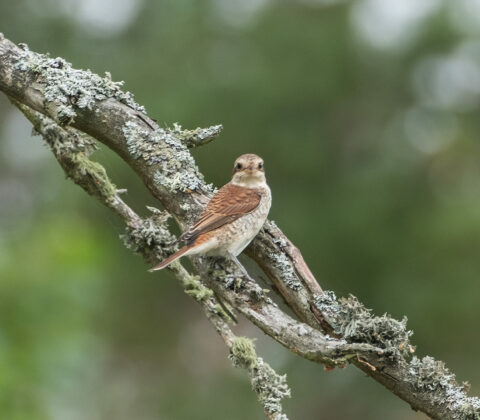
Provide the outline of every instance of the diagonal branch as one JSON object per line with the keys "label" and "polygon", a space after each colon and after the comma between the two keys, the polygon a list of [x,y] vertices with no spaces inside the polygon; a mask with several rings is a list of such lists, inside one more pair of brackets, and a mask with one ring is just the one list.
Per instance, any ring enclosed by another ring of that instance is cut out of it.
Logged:
{"label": "diagonal branch", "polygon": [[[124,238],[126,244],[150,262],[159,257],[163,258],[168,243],[172,242],[173,238],[166,228],[167,215],[151,207],[154,216],[150,219],[143,220],[120,198],[119,192],[108,177],[104,168],[99,164],[90,160],[87,156],[96,148],[91,139],[71,128],[62,128],[50,119],[24,105],[12,100],[33,125],[35,130],[43,137],[66,174],[78,185],[113,211],[125,222],[127,233]],[[245,368],[251,377],[252,385],[268,416],[275,419],[286,419],[281,407],[281,399],[290,394],[285,377],[277,375],[270,366],[257,356],[251,340],[235,336],[227,324],[228,316],[214,296],[214,293],[186,271],[178,261],[170,267],[179,281],[185,292],[200,304],[205,314],[230,350],[234,365]],[[317,330],[312,333],[317,335],[316,340],[304,344],[295,334],[306,334],[299,323],[286,317],[284,326],[292,327],[294,332],[280,330],[278,325],[271,326],[247,305],[237,305],[239,309],[250,318],[260,318],[256,322],[268,335],[276,335],[276,339],[290,349],[316,361],[335,364],[342,363],[350,357],[371,352],[381,352],[381,350],[365,344],[349,344],[342,340],[327,340]],[[249,279],[253,291],[258,296],[258,286]],[[271,306],[275,312],[277,306],[269,301],[264,310]]]}
{"label": "diagonal branch", "polygon": [[[412,407],[438,419],[480,419],[480,400],[468,396],[441,362],[429,357],[420,360],[410,356],[412,350],[405,324],[388,317],[375,317],[354,298],[339,300],[331,293],[323,293],[298,250],[272,222],[267,222],[263,230],[248,249],[248,253],[268,276],[297,316],[304,324],[300,323],[283,313],[251,279],[242,277],[238,268],[227,261],[200,259],[193,260],[203,279],[219,296],[236,308],[264,331],[282,344],[308,359],[327,364],[341,364],[349,360],[396,395],[408,402]],[[24,46],[17,46],[0,35],[0,90],[21,103],[53,119],[56,123],[73,127],[96,138],[120,155],[141,178],[152,193],[183,228],[191,223],[201,210],[213,188],[206,185],[188,150],[193,144],[176,130],[162,129],[146,115],[144,110],[107,75],[103,78],[89,72],[74,69],[61,58],[54,59],[30,51]],[[322,335],[321,329],[341,340]]]}
{"label": "diagonal branch", "polygon": [[[12,101],[29,120],[38,134],[42,136],[51,149],[55,157],[69,178],[91,195],[113,211],[123,220],[127,228],[126,244],[132,247],[148,261],[159,254],[163,254],[166,244],[173,239],[165,224],[169,216],[151,207],[154,216],[153,220],[140,218],[119,196],[119,192],[108,177],[104,168],[99,164],[90,160],[87,154],[95,147],[91,139],[81,135],[75,130],[61,127],[46,117],[15,101]],[[229,319],[211,290],[202,284],[195,275],[193,276],[177,261],[170,268],[187,294],[200,304],[204,313],[228,348],[233,365],[246,370],[252,382],[252,387],[269,418],[277,420],[288,420],[282,410],[281,399],[290,396],[290,390],[286,382],[286,375],[280,376],[261,358],[257,356],[252,340],[242,337],[237,337],[232,331],[227,322]]]}

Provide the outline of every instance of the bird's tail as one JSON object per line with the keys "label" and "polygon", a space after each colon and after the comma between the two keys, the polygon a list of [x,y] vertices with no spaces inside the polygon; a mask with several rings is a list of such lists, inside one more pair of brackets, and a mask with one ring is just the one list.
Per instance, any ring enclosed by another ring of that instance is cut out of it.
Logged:
{"label": "bird's tail", "polygon": [[160,270],[166,267],[170,264],[178,259],[191,249],[191,247],[189,246],[185,246],[173,254],[151,269],[148,271],[152,272],[155,271]]}

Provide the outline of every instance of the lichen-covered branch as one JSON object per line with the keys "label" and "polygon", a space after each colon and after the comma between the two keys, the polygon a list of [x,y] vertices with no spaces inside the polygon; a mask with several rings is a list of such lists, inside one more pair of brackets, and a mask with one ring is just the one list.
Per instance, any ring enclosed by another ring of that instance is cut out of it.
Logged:
{"label": "lichen-covered branch", "polygon": [[[337,300],[333,294],[323,292],[297,249],[273,222],[268,223],[246,251],[268,276],[285,301],[303,323],[293,319],[280,310],[253,280],[244,277],[233,262],[200,258],[192,259],[205,284],[273,338],[305,358],[330,365],[343,364],[349,361],[415,408],[436,419],[480,419],[480,400],[468,395],[441,362],[428,357],[421,360],[411,356],[413,350],[405,324],[388,317],[375,317],[355,299]],[[219,130],[218,125],[205,130],[184,131],[178,126],[168,129],[160,128],[119,84],[112,81],[108,74],[103,78],[90,72],[73,69],[69,63],[30,51],[24,46],[18,46],[0,36],[0,89],[17,101],[49,117],[60,125],[76,128],[102,142],[122,157],[141,178],[152,193],[183,228],[191,223],[201,210],[214,188],[206,185],[188,149],[209,141]],[[150,249],[150,260],[159,257],[163,243],[151,242],[157,222],[154,218],[128,228],[126,239],[132,247]],[[94,178],[102,180],[104,173],[96,166],[81,166],[82,162],[65,162],[86,171]],[[98,197],[107,192],[92,187],[91,194]],[[120,215],[114,201],[110,206]],[[203,292],[193,289],[192,293],[201,296]]]}
{"label": "lichen-covered branch", "polygon": [[257,394],[260,402],[263,405],[265,412],[269,418],[277,420],[287,420],[287,417],[282,413],[281,400],[291,396],[291,392],[286,382],[286,375],[278,375],[262,358],[257,356],[253,342],[249,339],[244,337],[235,337],[231,345],[230,359],[235,366],[246,369],[249,373],[251,380],[252,387]]}
{"label": "lichen-covered branch", "polygon": [[[182,226],[189,224],[201,210],[214,188],[205,184],[182,136],[178,135],[179,129],[167,130],[161,128],[143,113],[143,108],[134,102],[131,95],[119,91],[119,85],[107,77],[103,89],[100,77],[89,73],[71,69],[70,64],[61,59],[55,59],[29,51],[26,46],[18,47],[4,39],[0,44],[0,88],[16,100],[48,116],[61,124],[79,129],[97,138],[119,153],[141,176],[151,191]],[[343,364],[359,352],[377,353],[382,351],[367,344],[349,346],[344,340],[333,340],[308,325],[298,322],[281,311],[255,282],[246,279],[233,289],[229,279],[242,278],[242,273],[234,266],[224,262],[217,266],[214,275],[210,274],[206,277],[209,284],[219,296],[237,308],[265,332],[290,349],[311,360],[332,365]],[[200,271],[205,274],[210,271],[210,260],[197,259]],[[277,267],[285,269],[288,259],[278,257]],[[54,88],[47,88],[42,85],[56,84]],[[49,92],[46,96],[41,96],[45,91]],[[60,116],[69,115],[68,120]],[[50,92],[56,93],[51,98]]]}
{"label": "lichen-covered branch", "polygon": [[[99,164],[90,160],[87,155],[96,148],[91,138],[79,134],[76,130],[60,127],[48,118],[15,101],[13,102],[31,122],[36,132],[43,137],[68,177],[87,192],[116,213],[125,223],[128,232],[124,235],[124,243],[150,262],[162,255],[173,238],[166,226],[168,214],[151,207],[149,209],[153,214],[152,218],[142,219],[119,197],[119,192],[108,177],[104,168]],[[228,324],[229,318],[215,297],[213,291],[200,282],[198,276],[192,275],[177,261],[168,268],[175,274],[186,294],[199,303],[208,319],[222,338],[230,352],[230,358],[234,366],[245,369],[251,379],[252,387],[269,418],[277,420],[289,420],[283,412],[281,401],[286,397],[290,397],[290,390],[286,382],[286,375],[278,375],[262,358],[257,356],[252,341],[244,337],[235,336]]]}

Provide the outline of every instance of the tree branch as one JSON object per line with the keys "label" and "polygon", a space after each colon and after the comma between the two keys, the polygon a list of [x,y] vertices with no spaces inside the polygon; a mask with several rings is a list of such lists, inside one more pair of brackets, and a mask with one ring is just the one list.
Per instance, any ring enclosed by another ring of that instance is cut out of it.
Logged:
{"label": "tree branch", "polygon": [[[87,192],[116,213],[125,223],[127,231],[124,242],[151,263],[152,258],[161,255],[173,238],[165,226],[169,215],[154,208],[149,208],[153,214],[152,219],[142,219],[120,198],[119,192],[108,177],[104,168],[99,164],[88,159],[88,155],[95,147],[91,139],[70,128],[62,128],[48,118],[24,105],[12,100],[32,124],[36,132],[43,137],[68,177]],[[199,303],[204,313],[228,348],[233,365],[245,369],[250,377],[253,388],[268,417],[277,420],[288,420],[282,409],[281,400],[291,395],[286,381],[286,376],[279,375],[257,355],[252,341],[243,337],[237,337],[232,331],[227,322],[229,318],[211,290],[202,284],[197,277],[192,275],[177,261],[169,267],[179,281],[185,293]]]}
{"label": "tree branch", "polygon": [[[350,361],[416,409],[438,419],[480,419],[480,399],[467,396],[443,363],[428,357],[421,360],[410,356],[413,351],[405,324],[388,317],[375,317],[354,298],[337,300],[333,293],[323,293],[298,250],[272,222],[268,222],[247,251],[271,280],[284,299],[303,323],[297,321],[282,312],[252,279],[243,277],[233,262],[194,257],[194,265],[202,275],[202,280],[221,297],[281,344],[305,358],[332,366]],[[191,146],[202,144],[204,140],[192,141],[193,135],[185,135],[177,126],[172,130],[160,128],[133,99],[132,95],[121,90],[119,83],[112,82],[108,74],[103,78],[90,72],[73,69],[70,64],[59,58],[55,59],[29,51],[25,46],[18,46],[0,36],[0,89],[17,101],[51,118],[59,125],[73,127],[97,139],[119,154],[142,179],[151,192],[183,228],[189,225],[202,209],[214,188],[206,185],[188,150]],[[139,249],[150,247],[149,260],[160,255],[165,242],[145,243],[133,233],[151,229],[143,223],[127,228],[127,242]],[[108,205],[125,220],[134,217],[117,200],[110,201]],[[84,170],[100,181],[105,174],[100,168],[87,166]],[[110,194],[111,190],[91,188],[88,192],[97,197]],[[150,221],[154,230],[158,221]],[[331,335],[325,336],[322,329]]]}

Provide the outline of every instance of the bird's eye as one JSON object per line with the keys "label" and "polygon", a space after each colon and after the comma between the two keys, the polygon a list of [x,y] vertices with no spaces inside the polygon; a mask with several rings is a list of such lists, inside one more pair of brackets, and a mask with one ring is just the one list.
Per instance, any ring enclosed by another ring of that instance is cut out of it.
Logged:
{"label": "bird's eye", "polygon": [[258,169],[261,169],[259,170],[263,169],[263,163],[259,163],[258,165]]}
{"label": "bird's eye", "polygon": [[237,163],[236,165],[236,169],[239,170],[243,169],[242,168],[242,164],[241,163]]}

